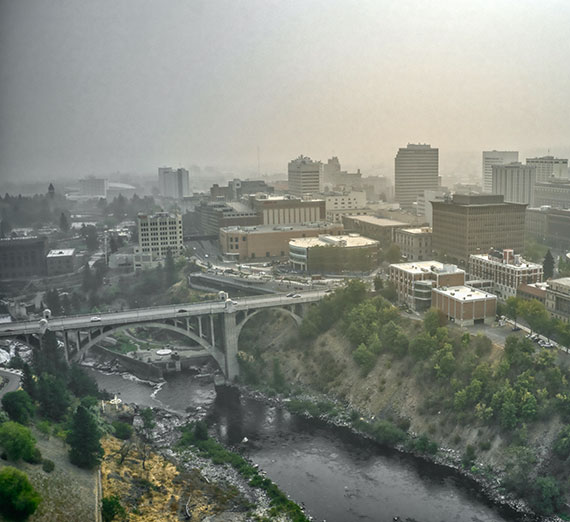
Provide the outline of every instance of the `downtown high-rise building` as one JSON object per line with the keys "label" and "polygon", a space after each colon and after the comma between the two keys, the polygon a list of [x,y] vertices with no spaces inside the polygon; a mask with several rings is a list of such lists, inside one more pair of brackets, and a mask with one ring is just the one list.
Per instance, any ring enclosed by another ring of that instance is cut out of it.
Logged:
{"label": "downtown high-rise building", "polygon": [[493,165],[501,165],[518,162],[518,151],[501,151],[494,150],[490,151],[482,151],[482,184],[483,192],[490,193],[492,192],[493,181],[492,174],[492,169]]}
{"label": "downtown high-rise building", "polygon": [[536,169],[534,166],[526,165],[517,162],[504,165],[492,165],[492,193],[503,195],[505,202],[516,203],[523,203],[533,207],[535,199]]}
{"label": "downtown high-rise building", "polygon": [[288,167],[288,192],[292,195],[299,197],[306,197],[321,192],[322,170],[322,164],[318,161],[314,161],[307,157],[301,156],[289,162]]}
{"label": "downtown high-rise building", "polygon": [[162,167],[158,169],[159,185],[160,194],[164,197],[179,199],[190,195],[189,176],[189,171],[183,168],[173,169],[169,167]]}
{"label": "downtown high-rise building", "polygon": [[553,181],[568,180],[568,159],[556,158],[552,156],[543,156],[545,157],[529,158],[526,159],[526,165],[533,166],[536,168],[536,182],[548,182]]}
{"label": "downtown high-rise building", "polygon": [[428,144],[408,144],[406,148],[400,148],[395,159],[395,199],[399,202],[401,207],[405,209],[412,209],[419,195],[423,194],[425,190],[435,190],[439,187],[438,166],[438,148],[433,148]]}

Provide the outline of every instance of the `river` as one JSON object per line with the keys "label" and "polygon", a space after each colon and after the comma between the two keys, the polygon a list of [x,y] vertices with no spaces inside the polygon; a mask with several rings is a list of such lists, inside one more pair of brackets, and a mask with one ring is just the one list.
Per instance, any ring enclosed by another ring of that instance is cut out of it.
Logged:
{"label": "river", "polygon": [[319,421],[308,420],[254,399],[239,397],[236,392],[217,399],[211,379],[187,374],[173,374],[164,385],[157,387],[118,375],[106,375],[95,370],[89,370],[101,387],[118,394],[124,401],[183,412],[190,408],[207,409],[219,438],[230,445],[238,444],[246,437],[249,441],[240,445],[245,454],[298,503],[302,503],[315,519],[330,522],[389,522],[397,516],[403,521],[426,522],[505,522],[514,520],[488,504],[465,480],[424,461],[379,446],[345,430],[328,426]]}

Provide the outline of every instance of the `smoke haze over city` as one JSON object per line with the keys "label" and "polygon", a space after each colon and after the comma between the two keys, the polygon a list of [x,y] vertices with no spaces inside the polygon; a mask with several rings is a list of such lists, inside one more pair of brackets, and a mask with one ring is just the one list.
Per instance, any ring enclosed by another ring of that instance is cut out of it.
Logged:
{"label": "smoke haze over city", "polygon": [[392,176],[396,150],[410,142],[430,143],[441,150],[441,173],[480,176],[481,149],[520,150],[522,157],[549,153],[568,157],[570,129],[570,37],[570,9],[566,2],[448,1],[429,3],[414,1],[289,1],[180,1],[158,2],[137,0],[87,2],[31,0],[17,2],[6,0],[0,2],[0,179],[10,180],[127,172],[152,173],[161,165],[211,165],[236,172],[258,172],[258,146],[261,173],[285,172],[288,161],[302,152],[320,161],[337,154],[344,166]]}

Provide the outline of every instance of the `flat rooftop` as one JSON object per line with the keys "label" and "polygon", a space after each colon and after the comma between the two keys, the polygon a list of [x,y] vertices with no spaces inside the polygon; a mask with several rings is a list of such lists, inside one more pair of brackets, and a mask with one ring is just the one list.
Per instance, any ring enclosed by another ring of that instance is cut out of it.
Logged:
{"label": "flat rooftop", "polygon": [[419,228],[406,228],[401,230],[400,232],[405,232],[411,234],[415,234],[419,235],[424,234],[431,234],[432,232],[432,228],[430,227],[421,227]]}
{"label": "flat rooftop", "polygon": [[496,295],[477,289],[466,286],[456,286],[452,287],[447,287],[433,288],[434,291],[459,301],[474,301],[492,299],[496,300],[497,299]]}
{"label": "flat rooftop", "polygon": [[377,245],[379,242],[366,237],[354,234],[342,235],[337,236],[323,235],[317,237],[305,238],[298,238],[290,240],[291,245],[303,248],[309,248],[318,246],[322,246],[345,247],[343,248],[370,246]]}
{"label": "flat rooftop", "polygon": [[563,277],[565,278],[561,278],[548,281],[550,285],[555,284],[563,286],[568,287],[570,288],[570,277]]}
{"label": "flat rooftop", "polygon": [[325,222],[317,222],[313,223],[298,224],[284,225],[266,225],[244,226],[229,226],[220,228],[221,231],[227,232],[237,232],[247,234],[264,234],[276,232],[297,231],[320,230],[342,229],[342,225]]}
{"label": "flat rooftop", "polygon": [[471,254],[470,257],[471,258],[482,260],[491,263],[498,265],[504,266],[508,266],[509,268],[522,270],[530,268],[533,269],[538,269],[542,268],[542,264],[533,263],[525,260],[521,258],[520,264],[510,263],[505,263],[502,258],[491,256],[487,254]]}
{"label": "flat rooftop", "polygon": [[409,223],[393,220],[390,219],[364,215],[365,216],[348,216],[346,217],[352,220],[355,220],[381,227],[402,227],[409,226]]}
{"label": "flat rooftop", "polygon": [[460,269],[455,265],[451,264],[446,264],[434,260],[430,261],[421,261],[402,263],[391,264],[390,267],[394,267],[407,272],[414,273],[464,273],[464,270]]}
{"label": "flat rooftop", "polygon": [[50,258],[72,256],[73,256],[75,252],[74,248],[70,249],[62,249],[50,250],[46,257]]}

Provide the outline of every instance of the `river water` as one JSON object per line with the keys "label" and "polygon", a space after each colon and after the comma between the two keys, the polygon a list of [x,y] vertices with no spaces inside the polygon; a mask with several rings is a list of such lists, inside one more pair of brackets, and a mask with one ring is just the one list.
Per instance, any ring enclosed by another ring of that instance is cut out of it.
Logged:
{"label": "river water", "polygon": [[95,370],[89,370],[102,388],[119,395],[124,401],[183,412],[190,408],[202,408],[208,411],[220,439],[231,445],[236,445],[294,500],[303,504],[315,519],[330,522],[388,522],[399,516],[401,521],[418,522],[504,522],[514,520],[486,503],[466,481],[436,466],[379,446],[345,430],[324,425],[321,421],[308,420],[254,399],[239,397],[236,391],[217,398],[211,379],[187,374],[173,374],[163,386],[157,387],[118,375],[106,375]]}

